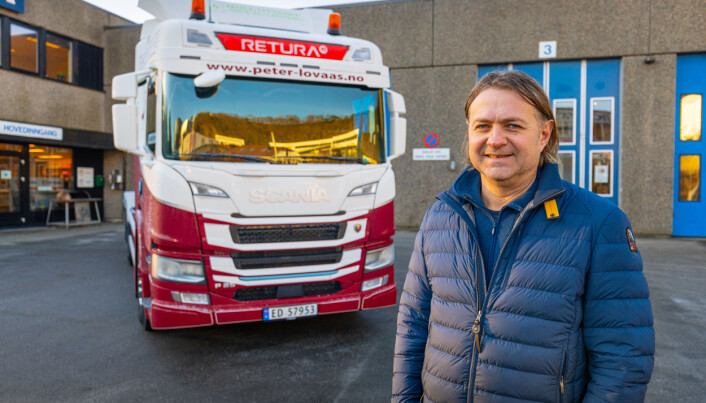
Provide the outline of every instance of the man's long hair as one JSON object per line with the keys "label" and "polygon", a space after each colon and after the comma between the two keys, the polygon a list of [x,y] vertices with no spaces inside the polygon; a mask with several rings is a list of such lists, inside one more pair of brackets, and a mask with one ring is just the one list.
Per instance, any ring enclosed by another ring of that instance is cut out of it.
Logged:
{"label": "man's long hair", "polygon": [[[479,94],[485,90],[491,88],[511,91],[519,95],[527,102],[534,107],[540,127],[550,120],[554,122],[553,128],[549,141],[543,150],[540,157],[539,166],[550,163],[558,163],[558,155],[559,142],[557,129],[553,111],[548,98],[543,89],[534,79],[524,72],[518,71],[494,71],[485,75],[479,80],[471,91],[467,99],[465,107],[465,116],[468,121],[470,106]],[[468,152],[468,132],[465,137],[465,144],[467,163],[471,164]]]}

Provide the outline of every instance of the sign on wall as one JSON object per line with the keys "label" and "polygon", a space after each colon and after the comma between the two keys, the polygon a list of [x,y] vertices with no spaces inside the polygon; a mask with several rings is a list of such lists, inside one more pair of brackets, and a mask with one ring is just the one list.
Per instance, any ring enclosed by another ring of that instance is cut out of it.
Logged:
{"label": "sign on wall", "polygon": [[539,53],[538,57],[541,59],[552,58],[557,58],[557,41],[539,41]]}
{"label": "sign on wall", "polygon": [[94,167],[77,167],[77,188],[94,188]]}
{"label": "sign on wall", "polygon": [[24,13],[24,0],[0,0],[0,7],[4,8],[20,13]]}
{"label": "sign on wall", "polygon": [[63,130],[60,128],[45,126],[13,122],[0,120],[0,134],[16,136],[28,137],[55,140],[62,140],[63,136]]}
{"label": "sign on wall", "polygon": [[414,148],[413,151],[413,160],[416,161],[444,160],[450,160],[450,148]]}

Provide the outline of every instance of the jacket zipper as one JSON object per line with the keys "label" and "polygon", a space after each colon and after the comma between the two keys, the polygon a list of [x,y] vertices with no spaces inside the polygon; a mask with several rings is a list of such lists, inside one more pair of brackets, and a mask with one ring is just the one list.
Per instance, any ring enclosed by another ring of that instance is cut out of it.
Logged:
{"label": "jacket zipper", "polygon": [[559,387],[559,391],[560,393],[559,398],[559,402],[563,402],[563,396],[565,391],[564,382],[564,376],[566,372],[567,360],[568,360],[567,353],[569,351],[564,351],[562,355],[562,366],[560,370]]}

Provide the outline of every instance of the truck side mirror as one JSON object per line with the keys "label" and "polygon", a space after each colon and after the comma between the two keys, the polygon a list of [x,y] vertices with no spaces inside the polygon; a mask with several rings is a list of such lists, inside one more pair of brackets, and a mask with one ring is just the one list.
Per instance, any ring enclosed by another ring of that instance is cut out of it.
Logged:
{"label": "truck side mirror", "polygon": [[125,101],[132,98],[133,100],[137,95],[137,74],[133,72],[120,75],[113,77],[112,84],[112,98],[115,100]]}
{"label": "truck side mirror", "polygon": [[406,146],[406,118],[399,116],[406,113],[405,103],[402,95],[393,91],[386,89],[388,106],[390,114],[390,142],[388,146],[389,153],[388,160],[391,160],[404,154]]}
{"label": "truck side mirror", "polygon": [[145,152],[140,149],[138,140],[137,119],[137,106],[133,103],[127,104],[116,104],[112,106],[113,122],[114,144],[117,149],[134,154],[142,155]]}

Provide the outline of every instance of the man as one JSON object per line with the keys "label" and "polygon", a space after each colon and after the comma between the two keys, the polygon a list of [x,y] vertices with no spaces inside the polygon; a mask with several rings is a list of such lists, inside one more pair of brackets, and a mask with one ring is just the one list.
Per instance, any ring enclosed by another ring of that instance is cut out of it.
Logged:
{"label": "man", "polygon": [[426,213],[418,233],[400,303],[393,375],[393,401],[473,402],[552,402],[643,401],[653,367],[654,339],[652,313],[640,255],[627,217],[619,208],[594,194],[561,180],[556,162],[558,139],[552,109],[541,87],[529,75],[516,71],[487,73],[473,88],[466,104],[468,154],[470,166]]}

